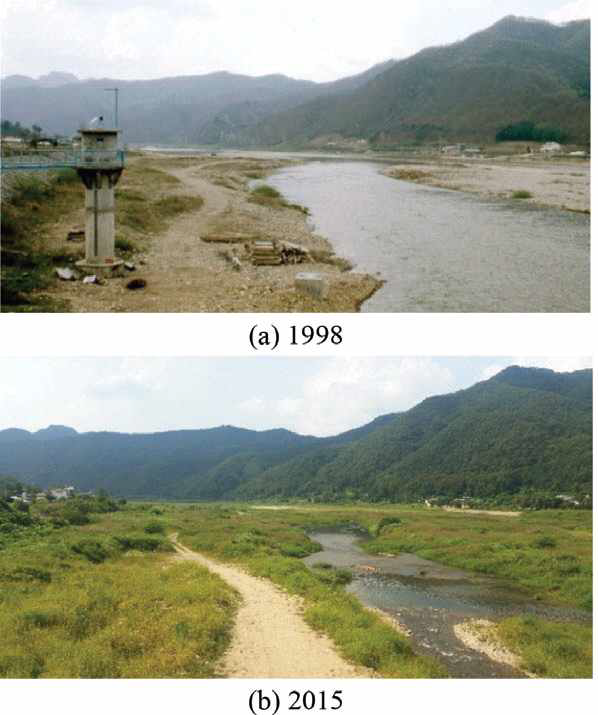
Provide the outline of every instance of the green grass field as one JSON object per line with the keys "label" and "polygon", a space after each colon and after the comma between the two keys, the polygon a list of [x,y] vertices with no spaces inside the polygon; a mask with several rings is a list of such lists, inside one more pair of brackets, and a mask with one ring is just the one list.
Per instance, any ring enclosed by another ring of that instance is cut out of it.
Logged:
{"label": "green grass field", "polygon": [[68,525],[60,527],[48,525],[20,529],[19,537],[0,540],[0,676],[11,678],[150,678],[213,677],[218,660],[228,644],[238,601],[236,593],[219,578],[200,566],[174,561],[171,545],[163,533],[151,529],[157,518],[149,513],[150,508],[135,507],[114,513],[94,515],[90,524],[80,526]]}
{"label": "green grass field", "polygon": [[[259,510],[243,504],[136,504],[121,505],[118,511],[81,513],[75,505],[33,505],[31,514],[0,521],[0,673],[4,677],[214,677],[218,661],[228,644],[238,602],[236,594],[220,579],[199,566],[174,560],[168,534],[178,532],[181,543],[216,559],[236,564],[304,599],[306,622],[332,639],[345,659],[371,668],[382,677],[445,677],[442,664],[414,653],[407,639],[343,589],[350,575],[332,568],[307,569],[301,558],[319,550],[306,533],[317,528],[351,526],[371,535],[365,546],[372,553],[412,552],[439,562],[493,576],[539,601],[591,609],[592,536],[590,511],[528,512],[519,517],[494,517],[403,506],[352,505],[348,506],[305,505],[283,510]],[[497,637],[522,658],[525,669],[541,677],[589,677],[591,666],[591,627],[518,616],[498,623]]]}

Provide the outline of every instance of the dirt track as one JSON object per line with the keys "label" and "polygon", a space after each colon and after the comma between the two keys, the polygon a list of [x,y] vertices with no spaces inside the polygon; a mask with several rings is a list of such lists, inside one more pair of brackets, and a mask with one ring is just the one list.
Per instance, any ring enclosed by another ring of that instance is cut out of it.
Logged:
{"label": "dirt track", "polygon": [[301,615],[301,601],[282,592],[269,582],[252,576],[238,568],[218,563],[179,544],[174,536],[175,547],[179,558],[199,563],[220,577],[241,594],[243,601],[237,615],[231,646],[224,657],[220,669],[223,676],[234,678],[329,678],[372,677],[367,669],[354,666],[343,660],[327,637],[318,634],[308,627]]}

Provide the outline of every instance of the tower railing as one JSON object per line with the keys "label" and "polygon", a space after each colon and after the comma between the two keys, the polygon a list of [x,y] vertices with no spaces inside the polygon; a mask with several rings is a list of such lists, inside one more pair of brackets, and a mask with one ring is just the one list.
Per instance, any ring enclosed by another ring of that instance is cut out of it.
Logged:
{"label": "tower railing", "polygon": [[5,171],[23,170],[27,171],[38,170],[48,170],[66,168],[108,169],[125,168],[125,150],[99,150],[77,149],[73,148],[24,151],[15,150],[11,148],[9,152],[3,149],[0,158],[0,170]]}

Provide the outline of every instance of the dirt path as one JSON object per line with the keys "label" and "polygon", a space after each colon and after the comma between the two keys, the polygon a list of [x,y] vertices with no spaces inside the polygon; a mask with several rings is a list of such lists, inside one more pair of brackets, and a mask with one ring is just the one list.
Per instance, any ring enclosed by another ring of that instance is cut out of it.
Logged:
{"label": "dirt path", "polygon": [[238,568],[214,561],[183,546],[172,537],[179,558],[199,563],[222,578],[241,594],[243,601],[237,615],[231,646],[223,658],[221,669],[223,675],[234,678],[325,678],[372,677],[372,673],[366,669],[351,665],[342,659],[328,638],[318,634],[308,627],[301,615],[301,601],[282,592],[269,582],[252,576]]}

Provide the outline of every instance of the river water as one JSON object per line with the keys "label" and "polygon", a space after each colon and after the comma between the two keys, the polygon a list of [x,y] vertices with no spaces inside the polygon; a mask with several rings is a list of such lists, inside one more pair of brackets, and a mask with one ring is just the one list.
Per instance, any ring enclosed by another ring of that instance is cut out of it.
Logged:
{"label": "river water", "polygon": [[309,536],[321,545],[323,550],[306,558],[305,562],[311,566],[318,563],[326,563],[353,571],[354,580],[346,587],[365,605],[379,609],[394,617],[411,631],[412,646],[417,653],[434,656],[443,663],[452,677],[471,678],[507,678],[520,677],[519,673],[510,667],[496,663],[485,656],[465,646],[454,635],[453,626],[472,618],[495,620],[517,614],[536,615],[556,620],[591,622],[591,615],[577,609],[546,606],[529,600],[525,595],[492,579],[485,578],[427,560],[412,554],[401,554],[397,556],[371,556],[360,548],[361,538],[352,532],[315,532]]}
{"label": "river water", "polygon": [[513,201],[484,199],[467,193],[424,186],[387,177],[382,174],[380,164],[363,161],[313,161],[306,164],[282,169],[267,180],[289,200],[309,207],[314,230],[329,240],[337,254],[353,262],[355,270],[378,276],[387,283],[361,307],[365,312],[587,312],[590,308],[590,218],[586,215],[553,209],[539,208]]}

